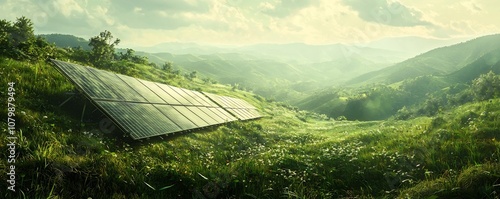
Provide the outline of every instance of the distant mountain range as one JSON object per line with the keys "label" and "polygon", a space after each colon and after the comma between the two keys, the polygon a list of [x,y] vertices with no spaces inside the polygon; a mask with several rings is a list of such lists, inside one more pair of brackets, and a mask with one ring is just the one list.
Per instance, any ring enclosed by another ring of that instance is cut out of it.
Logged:
{"label": "distant mountain range", "polygon": [[[490,71],[500,74],[500,34],[481,37],[450,46],[438,48],[427,52],[415,57],[382,69],[366,73],[350,80],[346,82],[345,86],[352,88],[377,88],[371,85],[387,85],[392,87],[401,89],[400,85],[404,85],[405,82],[413,82],[411,86],[405,88],[408,95],[412,95],[414,97],[405,102],[396,102],[401,104],[422,103],[417,99],[423,99],[427,94],[440,91],[445,88],[458,84],[470,84],[471,81]],[[330,116],[337,116],[342,115],[346,105],[346,101],[342,99],[342,89],[334,88],[323,89],[300,100],[293,103],[300,108],[326,114]],[[394,104],[395,102],[387,102],[376,102],[382,104]],[[389,110],[393,112],[398,110]]]}
{"label": "distant mountain range", "polygon": [[[412,37],[404,37],[402,38],[389,38],[361,45],[332,44],[326,45],[312,45],[300,43],[280,44],[259,44],[244,46],[225,46],[205,45],[193,43],[180,43],[176,42],[164,43],[149,47],[136,48],[136,54],[148,57],[150,61],[161,65],[166,62],[173,62],[175,67],[184,71],[198,71],[202,76],[209,77],[225,84],[237,84],[241,87],[251,90],[266,97],[293,103],[298,101],[318,90],[340,84],[346,84],[353,85],[385,81],[392,82],[415,76],[431,73],[448,73],[470,62],[466,60],[458,61],[467,57],[459,54],[457,59],[451,58],[451,61],[445,61],[437,55],[426,53],[408,60],[407,59],[422,53],[427,49],[437,46],[452,44],[458,40],[441,40]],[[70,35],[52,34],[54,35],[40,35],[48,41],[62,47],[73,47],[80,46],[85,49],[89,49],[87,40]],[[453,56],[454,52],[441,53],[444,57]],[[431,66],[442,66],[439,70]]]}
{"label": "distant mountain range", "polygon": [[450,46],[438,48],[404,61],[380,70],[368,73],[352,79],[346,83],[350,85],[376,83],[394,83],[405,79],[412,78],[424,75],[446,75],[455,72],[480,58],[484,55],[496,50],[500,48],[500,35],[495,35],[485,36]]}
{"label": "distant mountain range", "polygon": [[153,53],[168,52],[174,54],[186,54],[203,55],[221,53],[238,53],[256,55],[262,58],[273,58],[280,57],[285,59],[298,60],[302,58],[311,62],[323,62],[332,60],[339,56],[349,55],[355,53],[366,53],[367,50],[376,50],[379,52],[391,52],[389,55],[385,54],[378,54],[382,57],[390,58],[392,62],[399,62],[409,58],[436,48],[456,44],[471,39],[470,37],[450,39],[437,39],[407,36],[409,37],[397,37],[385,38],[367,43],[357,44],[336,44],[312,45],[301,43],[275,44],[257,44],[244,46],[218,45],[207,45],[192,43],[170,42],[163,43],[148,47],[139,47],[135,50]]}

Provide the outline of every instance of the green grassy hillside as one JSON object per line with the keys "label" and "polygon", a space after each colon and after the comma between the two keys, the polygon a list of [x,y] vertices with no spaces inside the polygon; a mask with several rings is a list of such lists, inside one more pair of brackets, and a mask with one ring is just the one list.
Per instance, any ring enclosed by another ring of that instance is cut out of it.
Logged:
{"label": "green grassy hillside", "polygon": [[[429,110],[434,102],[429,100],[429,96],[435,93],[443,93],[442,89],[456,88],[467,85],[471,86],[471,81],[490,71],[500,74],[499,58],[500,52],[498,46],[493,44],[500,42],[500,38],[497,34],[476,39],[457,45],[437,49],[387,68],[366,74],[350,81],[359,81],[365,86],[357,86],[351,85],[346,88],[330,88],[311,95],[294,104],[301,109],[308,110],[327,115],[333,118],[344,116],[351,120],[382,120],[392,116],[404,107],[427,106]],[[331,93],[337,93],[343,90],[350,91],[339,95],[332,96]],[[421,103],[428,103],[426,106]]]}
{"label": "green grassy hillside", "polygon": [[[258,198],[350,198],[354,197],[373,198],[448,198],[453,197],[492,198],[499,197],[500,167],[498,163],[500,156],[499,128],[500,120],[500,103],[498,99],[467,104],[441,113],[433,117],[419,117],[406,121],[349,122],[322,120],[315,114],[296,110],[281,104],[262,101],[250,94],[219,85],[206,86],[180,79],[180,85],[195,85],[203,90],[242,98],[257,106],[266,117],[262,119],[248,122],[238,122],[189,133],[164,140],[139,143],[124,143],[117,138],[104,135],[92,124],[82,125],[67,107],[57,107],[59,103],[65,99],[64,92],[72,89],[72,85],[51,66],[43,62],[33,63],[2,58],[0,62],[2,73],[6,75],[1,81],[1,89],[5,91],[8,81],[15,81],[18,137],[16,172],[18,193],[3,192],[1,197],[12,198]],[[1,151],[6,151],[7,139],[1,139]],[[2,173],[7,173],[6,162],[2,161]],[[2,109],[0,114],[7,115],[6,110]],[[7,159],[3,152],[0,159]],[[6,124],[2,123],[2,129],[6,129]],[[6,182],[2,181],[2,186],[7,187]]]}
{"label": "green grassy hillside", "polygon": [[471,81],[476,78],[483,74],[488,73],[486,72],[492,71],[500,75],[500,49],[497,49],[482,56],[470,64],[455,72],[450,74],[450,78],[454,79],[458,82],[464,82]]}
{"label": "green grassy hillside", "polygon": [[355,85],[358,84],[366,84],[383,82],[389,84],[424,75],[446,75],[454,72],[473,62],[477,59],[486,54],[499,49],[500,43],[500,35],[491,35],[474,39],[469,41],[454,45],[435,49],[428,52],[394,65],[377,71],[365,74],[348,81],[347,84]]}

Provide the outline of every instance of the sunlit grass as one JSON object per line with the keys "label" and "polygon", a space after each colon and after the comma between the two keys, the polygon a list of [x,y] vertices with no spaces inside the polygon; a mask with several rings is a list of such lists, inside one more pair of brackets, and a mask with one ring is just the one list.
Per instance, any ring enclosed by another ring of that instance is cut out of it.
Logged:
{"label": "sunlit grass", "polygon": [[[367,122],[329,120],[313,114],[301,112],[285,105],[256,98],[250,92],[232,91],[228,87],[199,85],[203,90],[225,94],[244,99],[257,106],[266,117],[252,121],[231,123],[171,138],[160,142],[132,143],[128,144],[93,131],[92,126],[82,126],[75,117],[67,116],[64,108],[57,108],[62,93],[72,89],[71,85],[50,66],[43,63],[30,64],[9,60],[2,60],[3,72],[7,70],[15,71],[12,76],[1,80],[0,89],[5,90],[6,81],[19,81],[18,122],[19,132],[17,173],[19,193],[12,195],[2,193],[2,197],[33,198],[270,198],[414,198],[472,196],[487,198],[498,197],[499,190],[500,126],[500,100],[467,104],[431,117],[421,117],[406,121],[391,120]],[[2,151],[6,151],[6,139],[1,139],[0,144]],[[6,172],[5,161],[1,161],[2,172]],[[0,110],[0,114],[5,115],[5,110]],[[0,158],[5,159],[3,152]]]}

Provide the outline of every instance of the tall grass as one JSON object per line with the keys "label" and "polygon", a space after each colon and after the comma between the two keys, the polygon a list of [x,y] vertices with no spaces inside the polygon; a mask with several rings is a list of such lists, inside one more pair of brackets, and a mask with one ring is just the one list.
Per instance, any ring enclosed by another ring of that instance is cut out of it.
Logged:
{"label": "tall grass", "polygon": [[[499,134],[500,100],[467,104],[433,117],[421,117],[406,121],[391,120],[371,122],[330,121],[297,110],[284,105],[254,98],[252,94],[241,91],[231,91],[230,87],[196,85],[207,91],[230,94],[247,100],[259,107],[267,117],[255,121],[231,123],[158,141],[139,143],[127,143],[117,138],[104,135],[95,130],[92,125],[80,125],[79,118],[67,113],[67,107],[58,108],[58,104],[65,99],[63,93],[74,88],[49,65],[40,62],[32,64],[0,58],[1,73],[10,73],[1,82],[0,89],[5,90],[6,81],[17,81],[18,95],[18,162],[16,166],[18,174],[18,193],[2,192],[2,197],[15,198],[258,198],[426,198],[440,197],[446,198],[463,196],[485,198],[499,198],[499,178],[500,139]],[[0,150],[5,151],[6,139],[1,139]],[[1,161],[1,171],[6,172],[5,161]],[[6,110],[0,110],[0,114],[6,115]],[[2,152],[0,159],[7,159]],[[2,180],[1,184],[4,188],[7,184]],[[2,123],[2,130],[7,125]]]}

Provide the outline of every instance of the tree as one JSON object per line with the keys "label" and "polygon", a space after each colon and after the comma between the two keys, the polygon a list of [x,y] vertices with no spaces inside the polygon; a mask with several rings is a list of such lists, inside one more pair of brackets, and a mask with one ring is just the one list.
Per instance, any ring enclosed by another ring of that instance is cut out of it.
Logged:
{"label": "tree", "polygon": [[202,81],[206,84],[208,84],[212,82],[210,78],[206,77],[208,78],[203,78]]}
{"label": "tree", "polygon": [[189,79],[192,79],[190,80],[197,78],[197,71],[194,71],[189,74]]}
{"label": "tree", "polygon": [[6,56],[17,59],[26,59],[33,60],[42,59],[54,52],[54,47],[41,38],[34,35],[34,31],[33,24],[30,19],[23,16],[19,18],[13,23],[6,20],[0,20],[0,55]]}
{"label": "tree", "polygon": [[0,55],[6,55],[10,53],[11,53],[12,48],[11,44],[12,44],[10,40],[11,40],[10,36],[13,28],[11,22],[6,20],[2,20],[4,19],[0,20]]}
{"label": "tree", "polygon": [[120,40],[121,39],[115,39],[113,42],[113,37],[110,31],[104,30],[106,31],[102,32],[97,36],[91,38],[89,44],[92,50],[91,51],[91,62],[95,65],[101,65],[103,61],[104,62],[108,62],[112,60],[114,56],[114,47],[119,44]]}
{"label": "tree", "polygon": [[473,80],[472,86],[472,90],[474,93],[475,98],[478,100],[485,100],[500,96],[500,76],[496,75],[495,74],[494,72],[490,71],[486,74],[482,74],[478,79]]}
{"label": "tree", "polygon": [[173,63],[171,62],[165,62],[162,66],[162,70],[163,70],[168,73],[171,73],[173,69]]}
{"label": "tree", "polygon": [[131,61],[134,56],[135,51],[132,49],[127,48],[127,49],[126,53],[124,53],[120,52],[120,56],[119,56],[120,58],[118,59],[122,60]]}
{"label": "tree", "polygon": [[27,18],[23,16],[19,18],[18,17],[15,23],[13,25],[13,29],[11,33],[12,41],[14,45],[18,46],[23,45],[27,45],[35,40],[33,25],[33,24],[30,19]]}
{"label": "tree", "polygon": [[238,89],[239,89],[239,84],[235,83],[232,85],[232,86],[231,90],[234,91]]}

